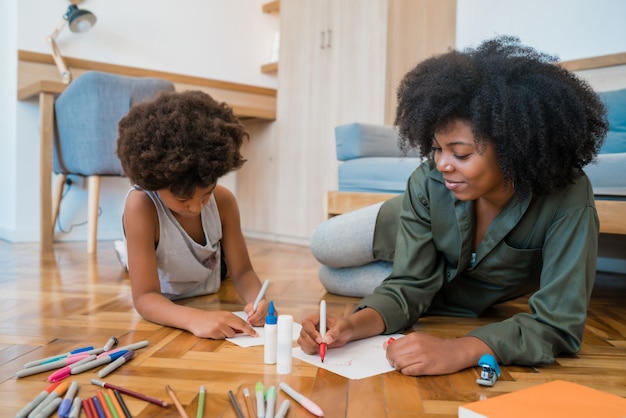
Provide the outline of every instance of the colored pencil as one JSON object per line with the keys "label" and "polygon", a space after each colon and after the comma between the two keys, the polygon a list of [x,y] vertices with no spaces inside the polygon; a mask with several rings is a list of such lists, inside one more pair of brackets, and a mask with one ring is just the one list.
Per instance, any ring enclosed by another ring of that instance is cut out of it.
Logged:
{"label": "colored pencil", "polygon": [[132,418],[132,416],[123,398],[121,393],[118,390],[114,389],[113,392],[121,407],[124,414],[125,418]]}
{"label": "colored pencil", "polygon": [[106,406],[107,406],[109,411],[112,418],[121,418],[118,413],[114,403],[113,404],[113,400],[108,392],[103,392],[103,396],[106,402]]}
{"label": "colored pencil", "polygon": [[106,399],[105,396],[104,392],[98,390],[97,394],[97,398],[101,406],[103,411],[106,418],[113,418],[113,414],[111,413],[110,408]]}
{"label": "colored pencil", "polygon": [[248,412],[248,416],[254,418],[255,416],[254,409],[252,403],[252,399],[248,388],[244,388],[244,398],[246,405],[246,407]]}
{"label": "colored pencil", "polygon": [[99,399],[98,396],[92,396],[92,400],[96,413],[99,418],[107,418],[104,408]]}
{"label": "colored pencil", "polygon": [[182,418],[189,418],[188,415],[179,401],[171,387],[168,385],[166,385],[165,388],[166,391],[172,400],[175,406]]}
{"label": "colored pencil", "polygon": [[87,398],[82,400],[82,403],[83,409],[87,418],[98,418],[96,413],[94,416],[94,412],[92,408],[91,398]]}
{"label": "colored pencil", "polygon": [[105,388],[110,388],[118,391],[124,394],[143,400],[147,402],[153,403],[163,407],[168,407],[169,403],[131,390],[95,379],[91,379],[91,383],[98,386]]}
{"label": "colored pencil", "polygon": [[107,387],[106,392],[111,400],[114,408],[119,418],[125,417],[124,411],[123,411],[119,402],[112,389]]}
{"label": "colored pencil", "polygon": [[196,418],[203,418],[204,412],[205,394],[206,392],[204,384],[200,386],[199,395],[198,406],[197,411]]}
{"label": "colored pencil", "polygon": [[236,398],[232,391],[229,391],[228,394],[229,398],[238,418],[244,418],[244,415],[239,404],[239,403]]}

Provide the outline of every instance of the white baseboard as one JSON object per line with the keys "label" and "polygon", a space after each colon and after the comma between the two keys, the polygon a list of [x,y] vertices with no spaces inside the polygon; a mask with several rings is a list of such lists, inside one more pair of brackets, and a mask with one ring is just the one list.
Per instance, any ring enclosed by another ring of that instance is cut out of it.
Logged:
{"label": "white baseboard", "polygon": [[39,242],[39,227],[35,228],[21,229],[20,230],[5,228],[0,227],[0,240],[4,240],[10,242],[16,242],[24,243],[33,242]]}
{"label": "white baseboard", "polygon": [[303,246],[309,246],[309,239],[307,238],[296,237],[274,234],[255,231],[250,231],[244,230],[243,232],[245,237],[253,239],[265,240],[266,241],[277,242],[296,245]]}

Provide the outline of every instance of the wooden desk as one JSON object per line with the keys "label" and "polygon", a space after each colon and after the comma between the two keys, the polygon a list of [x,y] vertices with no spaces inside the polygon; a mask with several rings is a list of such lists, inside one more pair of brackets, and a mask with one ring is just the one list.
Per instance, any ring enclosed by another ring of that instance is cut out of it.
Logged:
{"label": "wooden desk", "polygon": [[40,171],[40,251],[51,251],[53,242],[52,197],[51,183],[52,181],[52,162],[53,154],[52,150],[54,138],[54,104],[55,96],[63,92],[66,86],[65,83],[46,80],[40,80],[19,88],[17,94],[18,100],[27,100],[38,96],[40,112],[39,117]]}
{"label": "wooden desk", "polygon": [[[54,232],[52,214],[52,150],[54,138],[54,104],[55,96],[63,92],[67,84],[62,83],[51,55],[25,51],[18,51],[18,100],[26,100],[38,97],[40,109],[39,123],[40,127],[40,233],[41,251],[51,251]],[[116,74],[139,77],[159,77],[173,82],[177,91],[194,89],[203,91],[209,94],[216,100],[228,103],[232,108],[235,115],[242,121],[273,121],[276,117],[276,90],[267,88],[158,71],[110,64],[66,57],[66,63],[71,69],[74,78],[87,71],[102,71]]]}

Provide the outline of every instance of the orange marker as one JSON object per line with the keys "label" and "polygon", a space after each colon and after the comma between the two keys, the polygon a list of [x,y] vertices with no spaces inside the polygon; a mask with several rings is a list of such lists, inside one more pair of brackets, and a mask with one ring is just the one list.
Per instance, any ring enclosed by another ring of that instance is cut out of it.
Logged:
{"label": "orange marker", "polygon": [[189,418],[188,415],[182,405],[179,401],[171,387],[168,385],[166,385],[165,388],[166,391],[172,400],[177,410],[181,417],[182,418]]}
{"label": "orange marker", "polygon": [[64,395],[70,385],[70,381],[66,380],[66,381],[62,382],[52,390],[42,402],[30,412],[29,416],[34,416],[38,414],[51,402],[55,399]]}

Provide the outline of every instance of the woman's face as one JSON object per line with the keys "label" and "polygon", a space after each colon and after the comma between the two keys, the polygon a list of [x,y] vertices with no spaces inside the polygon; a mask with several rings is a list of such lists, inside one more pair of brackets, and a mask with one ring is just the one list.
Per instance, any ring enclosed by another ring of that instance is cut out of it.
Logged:
{"label": "woman's face", "polygon": [[505,188],[504,177],[496,159],[495,148],[492,142],[487,141],[484,147],[478,148],[470,124],[463,120],[458,119],[451,122],[435,133],[433,143],[434,160],[437,168],[443,175],[446,187],[460,200],[469,201],[481,198],[496,202],[500,202],[504,199],[508,200],[513,193],[512,187]]}

